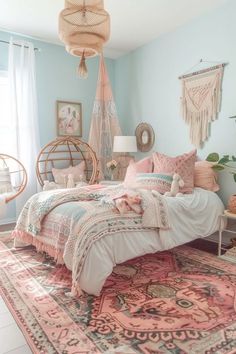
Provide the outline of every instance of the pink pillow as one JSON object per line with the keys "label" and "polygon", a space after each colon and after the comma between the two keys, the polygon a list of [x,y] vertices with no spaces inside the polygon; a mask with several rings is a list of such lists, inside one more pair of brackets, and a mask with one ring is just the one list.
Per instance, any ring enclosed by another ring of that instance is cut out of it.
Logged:
{"label": "pink pillow", "polygon": [[52,168],[52,172],[53,176],[55,182],[59,184],[63,184],[63,183],[67,181],[67,178],[69,174],[72,174],[74,179],[74,182],[78,182],[82,179],[80,178],[84,178],[85,163],[83,160],[81,163],[75,166],[71,166],[67,168],[61,169]]}
{"label": "pink pillow", "polygon": [[124,186],[127,187],[133,187],[136,177],[137,173],[151,173],[152,171],[152,158],[150,157],[148,157],[136,162],[133,160],[130,161],[126,173],[124,182]]}
{"label": "pink pillow", "polygon": [[195,163],[194,176],[194,185],[197,187],[201,187],[201,188],[215,192],[219,190],[219,186],[217,183],[217,173],[212,169],[213,164],[211,162],[205,161],[199,161]]}
{"label": "pink pillow", "polygon": [[180,192],[185,193],[192,193],[194,186],[194,169],[196,158],[196,150],[174,157],[167,156],[163,154],[159,153],[153,153],[154,172],[157,173],[167,174],[171,174],[178,173],[184,181],[184,187],[180,188]]}

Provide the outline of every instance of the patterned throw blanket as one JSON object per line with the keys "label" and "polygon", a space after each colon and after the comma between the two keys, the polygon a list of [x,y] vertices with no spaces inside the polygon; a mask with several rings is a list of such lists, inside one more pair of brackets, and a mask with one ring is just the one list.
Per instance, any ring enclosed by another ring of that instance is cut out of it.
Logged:
{"label": "patterned throw blanket", "polygon": [[[43,192],[37,194],[31,197],[25,205],[18,219],[16,227],[15,235],[17,235],[17,231],[23,231],[33,236],[40,235],[41,226],[45,216],[56,207],[61,204],[76,201],[80,201],[82,205],[86,204],[86,212],[82,213],[80,218],[73,228],[70,232],[65,246],[63,258],[68,269],[72,270],[73,284],[73,295],[80,293],[79,284],[79,278],[85,260],[90,248],[93,243],[106,235],[111,235],[120,231],[125,231],[129,230],[133,231],[148,228],[160,228],[164,229],[169,228],[167,209],[164,197],[156,193],[153,195],[151,191],[137,191],[124,189],[120,186],[118,187],[102,188],[86,187],[75,189],[58,190]],[[114,200],[120,195],[125,194],[131,195],[138,192],[141,202],[141,206],[143,211],[142,216],[132,211],[121,215],[115,207]]]}

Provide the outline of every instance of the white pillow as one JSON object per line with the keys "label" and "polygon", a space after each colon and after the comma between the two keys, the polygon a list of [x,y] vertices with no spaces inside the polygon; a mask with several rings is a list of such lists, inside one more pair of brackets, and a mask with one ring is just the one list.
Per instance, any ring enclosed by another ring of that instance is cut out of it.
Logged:
{"label": "white pillow", "polygon": [[57,184],[61,184],[62,185],[67,183],[68,175],[72,173],[73,177],[75,183],[81,181],[81,179],[84,179],[85,175],[85,171],[84,173],[85,167],[85,163],[83,160],[81,163],[75,166],[71,166],[67,168],[61,169],[52,168],[52,172],[54,180]]}

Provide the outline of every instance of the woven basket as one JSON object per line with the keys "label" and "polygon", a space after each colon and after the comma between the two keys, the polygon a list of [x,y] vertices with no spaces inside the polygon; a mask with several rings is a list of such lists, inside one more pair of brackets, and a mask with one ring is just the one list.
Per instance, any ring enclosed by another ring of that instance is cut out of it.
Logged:
{"label": "woven basket", "polygon": [[231,213],[236,214],[236,195],[231,195],[230,199],[229,197],[228,205],[228,209]]}

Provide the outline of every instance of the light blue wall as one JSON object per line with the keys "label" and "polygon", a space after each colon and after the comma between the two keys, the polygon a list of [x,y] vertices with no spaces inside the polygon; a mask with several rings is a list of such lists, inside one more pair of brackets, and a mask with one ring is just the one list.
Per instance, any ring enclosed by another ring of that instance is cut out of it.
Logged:
{"label": "light blue wall", "polygon": [[[36,51],[36,71],[37,85],[38,105],[40,136],[41,147],[56,137],[56,100],[77,101],[82,103],[83,125],[83,139],[87,140],[90,124],[92,110],[95,97],[98,72],[99,57],[87,60],[89,75],[86,80],[80,79],[76,76],[76,68],[79,62],[79,58],[73,57],[66,52],[63,46],[55,45],[20,36],[13,35],[13,38],[21,38],[33,42],[35,47],[41,48],[40,52]],[[8,45],[0,42],[0,70],[7,70],[8,62]],[[106,59],[106,63],[111,83],[114,88],[114,61],[110,59]],[[14,204],[13,202],[9,204],[4,220],[0,220],[0,224],[12,219],[15,215]],[[9,41],[11,34],[9,33],[0,31],[0,39]]]}
{"label": "light blue wall", "polygon": [[[42,50],[36,53],[36,68],[37,84],[38,106],[39,117],[40,137],[41,147],[56,137],[56,100],[77,101],[82,103],[83,123],[83,138],[87,139],[89,131],[91,115],[95,96],[98,73],[98,69],[99,57],[87,60],[89,75],[86,80],[78,78],[76,74],[76,68],[79,62],[79,58],[73,57],[66,52],[63,46],[56,45],[32,39],[13,35],[14,38],[21,38],[33,42],[35,46]],[[8,45],[0,43],[0,70],[7,70]],[[110,59],[106,59],[106,63],[112,85],[114,88],[114,61]],[[9,33],[0,31],[0,39],[7,40],[11,37]]]}
{"label": "light blue wall", "polygon": [[[188,128],[182,119],[180,113],[180,106],[181,86],[177,76],[185,72],[201,59],[212,61],[225,61],[229,63],[226,67],[223,82],[222,108],[218,120],[211,124],[211,136],[202,149],[198,150],[198,155],[204,159],[211,151],[217,151],[223,154],[236,154],[236,122],[227,118],[236,114],[236,22],[235,18],[236,10],[236,0],[231,0],[225,5],[202,17],[197,19],[173,32],[169,33],[117,60],[115,66],[116,101],[119,115],[122,119],[123,130],[128,134],[133,134],[136,126],[142,121],[150,123],[154,128],[156,135],[156,141],[154,149],[167,154],[176,155],[193,149],[189,139]],[[236,185],[232,180],[232,176],[223,172],[221,176],[221,194],[225,202],[230,194],[236,192]]]}
{"label": "light blue wall", "polygon": [[[223,154],[236,154],[236,123],[227,117],[236,114],[236,23],[235,19],[236,7],[236,0],[231,0],[226,5],[179,28],[175,31],[162,36],[154,41],[115,61],[106,59],[108,70],[115,95],[119,118],[124,132],[128,134],[133,134],[137,124],[143,121],[151,123],[156,133],[156,141],[154,149],[171,155],[180,154],[193,148],[189,141],[188,130],[180,115],[180,107],[179,100],[181,93],[181,88],[178,76],[190,68],[201,58],[212,61],[225,61],[230,63],[225,69],[223,84],[223,91],[222,108],[218,120],[211,125],[211,134],[210,138],[203,148],[197,152],[200,157],[205,158],[209,152],[217,151]],[[78,59],[67,54],[63,47],[31,39],[41,51],[36,53],[36,67],[41,147],[56,136],[55,100],[69,100],[82,102],[83,108],[83,138],[87,139],[96,86],[98,69],[98,57],[88,61],[89,77],[86,81],[78,79],[75,74]],[[226,202],[228,195],[236,192],[236,185],[229,174],[223,173],[221,177],[221,194]],[[7,69],[7,58],[8,46],[0,43],[0,70]],[[9,40],[10,34],[5,32],[0,32],[0,39]]]}

